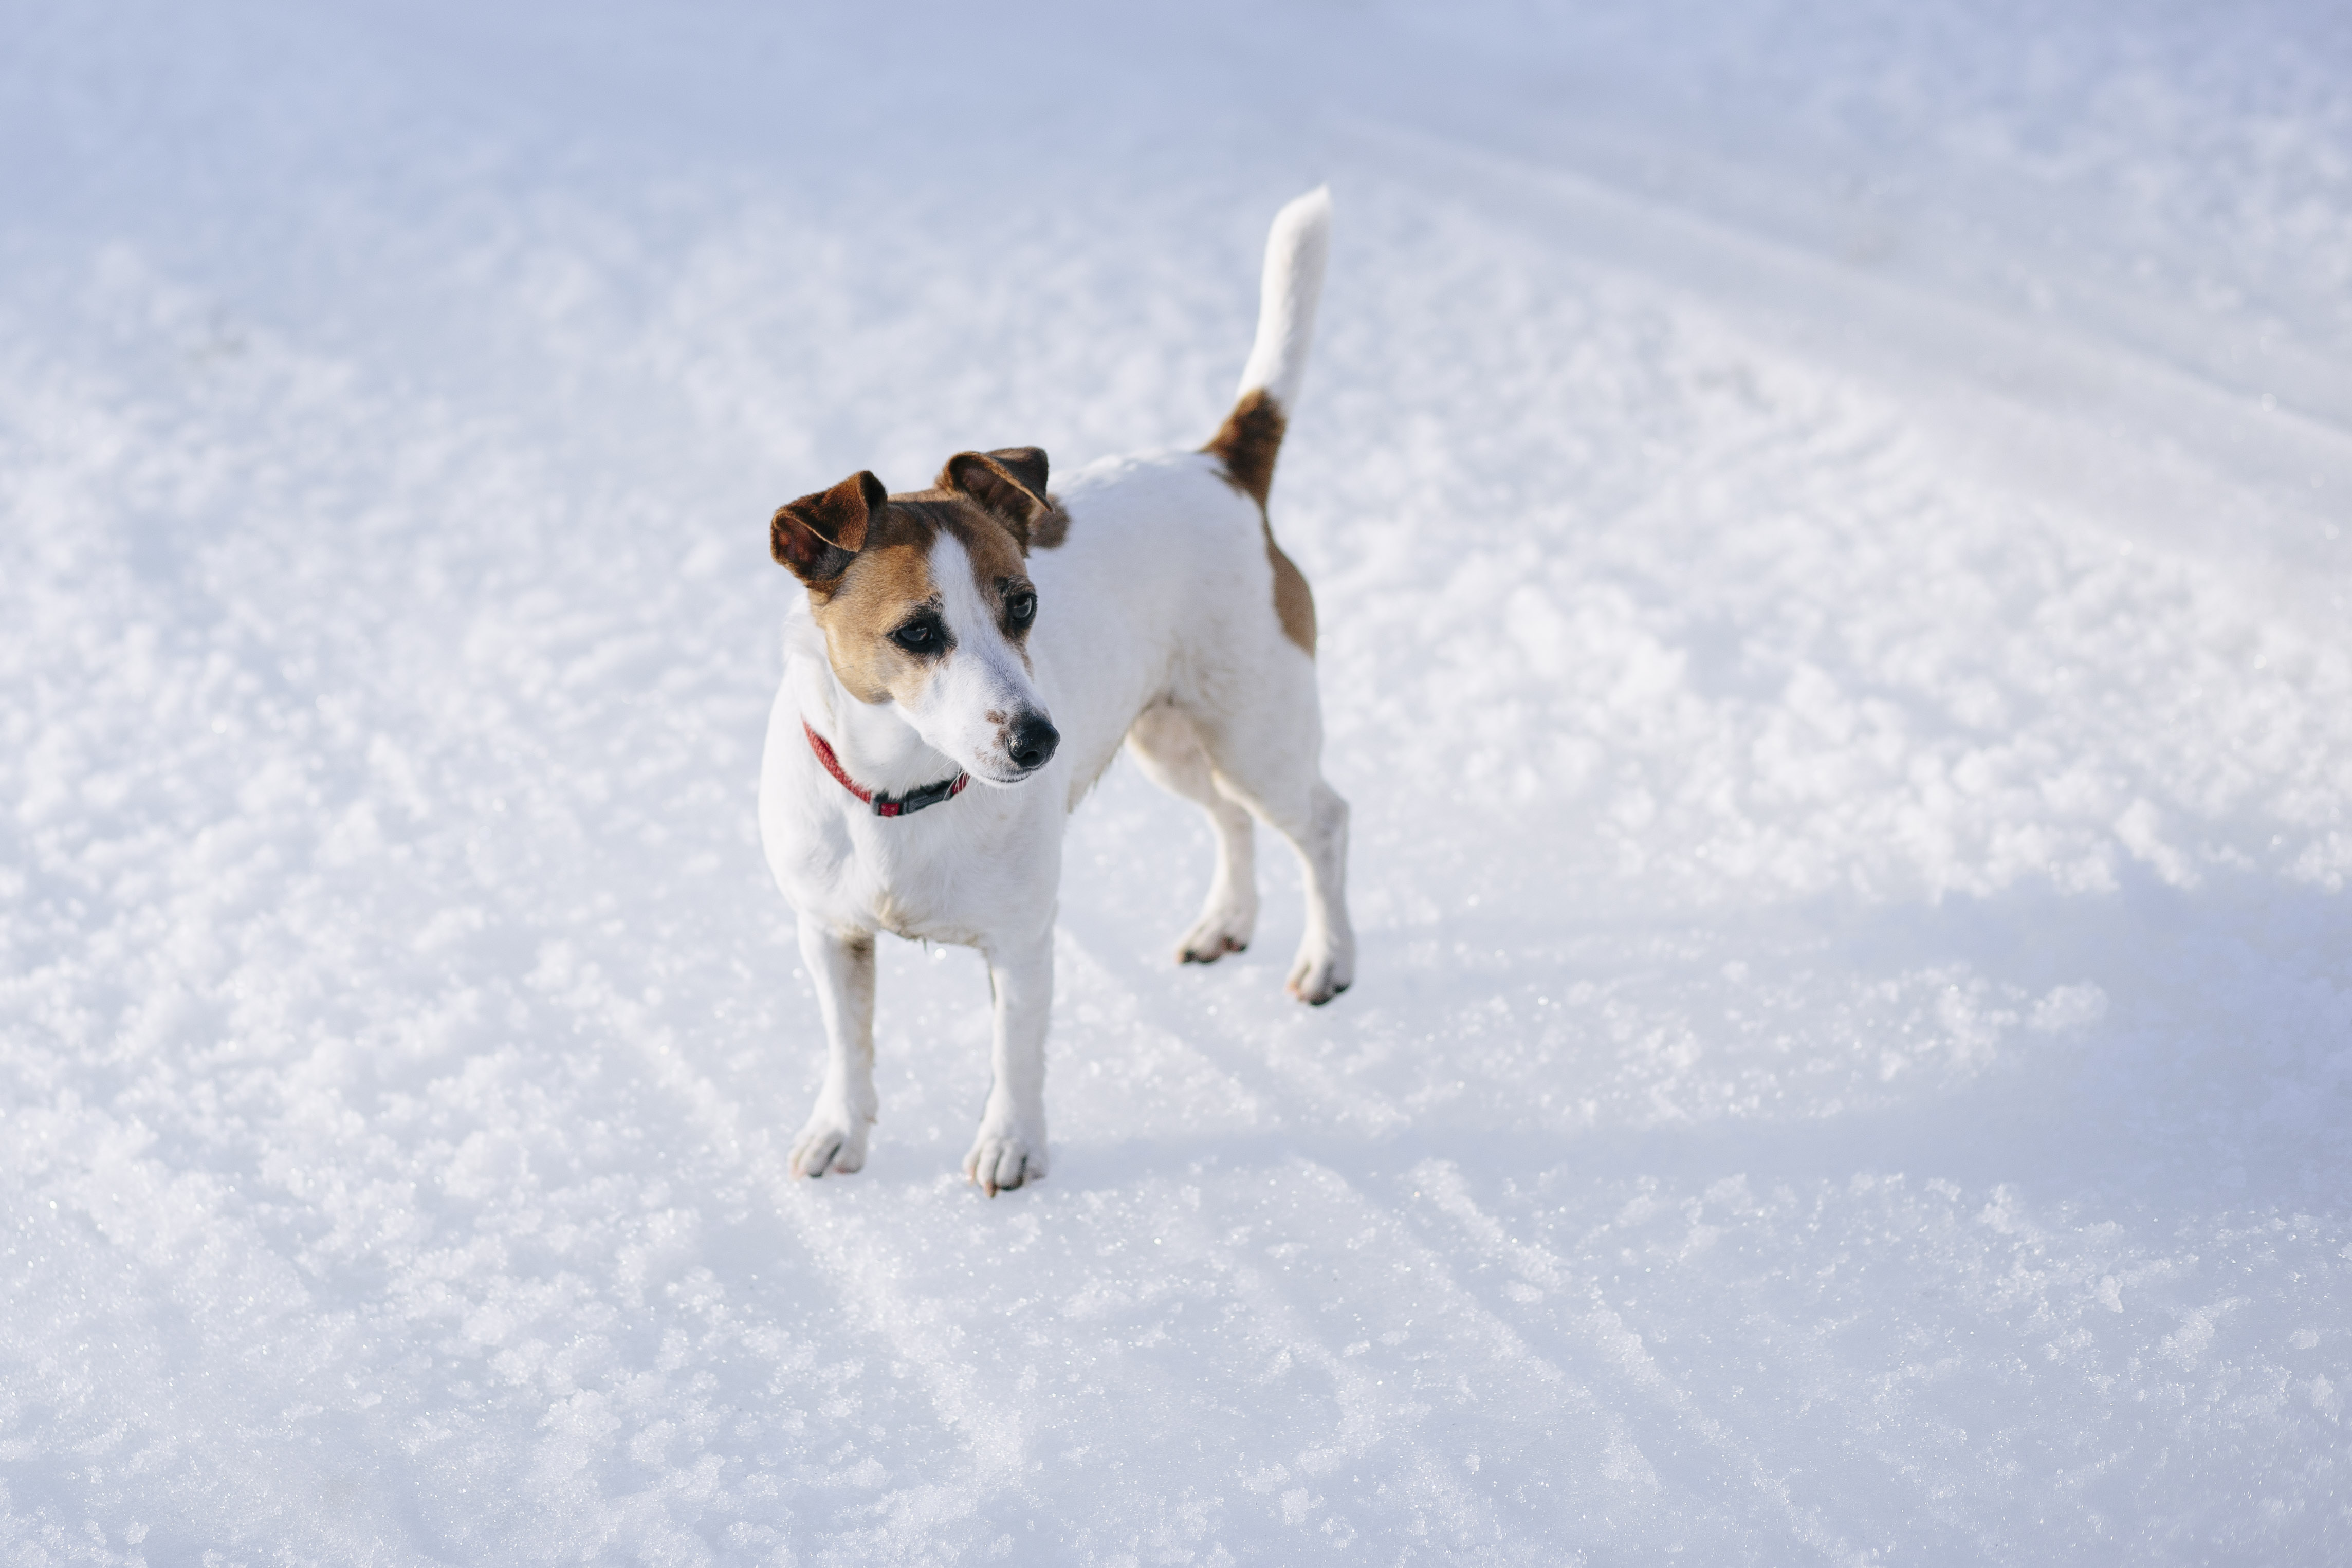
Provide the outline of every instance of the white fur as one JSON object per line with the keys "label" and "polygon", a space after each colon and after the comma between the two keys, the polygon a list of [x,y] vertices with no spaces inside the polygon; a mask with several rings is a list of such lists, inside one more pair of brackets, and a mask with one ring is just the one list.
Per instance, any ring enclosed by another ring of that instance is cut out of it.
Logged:
{"label": "white fur", "polygon": [[1255,339],[1236,392],[1236,400],[1259,388],[1267,391],[1285,412],[1295,408],[1312,339],[1328,249],[1330,202],[1328,187],[1320,187],[1288,203],[1277,214],[1269,237],[1261,284],[1261,309]]}
{"label": "white fur", "polygon": [[[1044,1043],[1052,996],[1052,937],[1065,819],[1128,739],[1151,776],[1209,809],[1221,844],[1218,880],[1183,951],[1206,957],[1246,943],[1256,908],[1249,853],[1252,812],[1289,838],[1306,865],[1310,907],[1291,988],[1323,1001],[1352,979],[1353,941],[1343,902],[1347,807],[1319,778],[1320,722],[1312,658],[1282,632],[1259,508],[1200,453],[1101,461],[1055,486],[1071,519],[1066,544],[1028,558],[1040,604],[1024,658],[999,632],[958,544],[942,535],[930,558],[955,648],[914,709],[860,702],[836,678],[805,600],[796,601],[763,763],[760,821],[772,870],[799,915],[803,955],[817,984],[829,1051],[824,1086],[793,1153],[794,1169],[810,1176],[860,1168],[877,1105],[872,1062],[873,936],[877,932],[979,947],[989,967],[994,998],[993,1085],[964,1171],[992,1192],[1045,1176]],[[1319,192],[1284,209],[1269,247],[1268,301],[1280,303],[1282,330],[1261,327],[1253,366],[1271,352],[1269,389],[1297,388],[1321,262],[1328,198]],[[851,778],[896,794],[967,769],[976,784],[956,799],[906,818],[878,819],[824,770],[803,737],[803,721],[828,738]],[[1063,737],[1053,760],[1018,782],[1003,749],[1002,716],[1029,706],[1048,714]],[[1279,290],[1271,280],[1277,254],[1292,270]]]}

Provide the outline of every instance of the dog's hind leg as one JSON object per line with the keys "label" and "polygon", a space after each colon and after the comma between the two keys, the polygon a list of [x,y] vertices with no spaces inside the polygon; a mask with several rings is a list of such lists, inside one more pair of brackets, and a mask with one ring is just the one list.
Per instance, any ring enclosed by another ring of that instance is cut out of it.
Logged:
{"label": "dog's hind leg", "polygon": [[800,947],[815,984],[828,1046],[826,1071],[817,1102],[794,1144],[789,1166],[794,1175],[814,1177],[859,1171],[866,1156],[869,1129],[879,1107],[875,1083],[872,1027],[875,994],[875,939],[870,932],[842,932],[803,915],[799,921]]}
{"label": "dog's hind leg", "polygon": [[1284,835],[1298,856],[1305,873],[1307,902],[1305,932],[1286,984],[1289,993],[1318,1006],[1349,988],[1354,977],[1355,940],[1346,904],[1345,882],[1349,810],[1346,801],[1321,778],[1319,768],[1321,727],[1311,661],[1293,649],[1286,649],[1251,691],[1252,699],[1237,712],[1195,716],[1194,726],[1210,758],[1217,785]]}
{"label": "dog's hind leg", "polygon": [[1251,939],[1257,913],[1253,821],[1247,810],[1218,788],[1208,756],[1191,720],[1181,710],[1162,703],[1146,709],[1131,726],[1127,740],[1143,771],[1158,785],[1199,805],[1209,817],[1216,839],[1217,862],[1208,894],[1198,918],[1178,943],[1178,962],[1213,963],[1226,953],[1245,950]]}
{"label": "dog's hind leg", "polygon": [[1318,1007],[1349,988],[1354,978],[1355,940],[1344,897],[1349,807],[1318,773],[1307,786],[1305,810],[1286,810],[1282,817],[1271,819],[1291,844],[1306,870],[1307,926],[1286,983],[1289,994]]}

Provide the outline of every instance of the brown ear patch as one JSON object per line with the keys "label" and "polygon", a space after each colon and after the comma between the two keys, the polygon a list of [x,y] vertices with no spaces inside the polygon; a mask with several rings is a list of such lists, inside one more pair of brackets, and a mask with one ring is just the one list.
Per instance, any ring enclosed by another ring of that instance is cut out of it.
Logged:
{"label": "brown ear patch", "polygon": [[1048,550],[1056,549],[1066,540],[1070,518],[1058,499],[1048,491],[1049,464],[1045,450],[1033,446],[991,450],[987,455],[999,463],[1034,496],[1043,500],[1045,509],[1031,518],[1028,527],[1028,549]]}
{"label": "brown ear patch", "polygon": [[827,490],[805,496],[779,508],[771,519],[771,546],[773,558],[810,586],[837,580],[864,547],[870,520],[887,501],[887,490],[871,472],[861,471]]}
{"label": "brown ear patch", "polygon": [[1043,450],[1030,446],[988,453],[962,452],[949,459],[937,482],[938,488],[962,495],[1004,524],[1026,549],[1032,525],[1050,510],[1044,496],[1048,462]]}
{"label": "brown ear patch", "polygon": [[986,455],[1019,482],[1033,497],[1045,498],[1048,484],[1049,461],[1044,449],[1034,446],[991,449]]}

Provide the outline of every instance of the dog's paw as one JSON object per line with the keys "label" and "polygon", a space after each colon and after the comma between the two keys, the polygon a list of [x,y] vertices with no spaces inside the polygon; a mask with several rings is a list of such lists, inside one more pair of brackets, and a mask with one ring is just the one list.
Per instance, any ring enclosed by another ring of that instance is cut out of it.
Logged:
{"label": "dog's paw", "polygon": [[1201,916],[1179,942],[1176,954],[1178,963],[1213,963],[1227,953],[1244,952],[1249,945],[1254,929],[1255,910],[1243,907],[1213,907],[1202,911]]}
{"label": "dog's paw", "polygon": [[1247,933],[1237,935],[1215,922],[1203,920],[1186,934],[1178,946],[1176,956],[1180,964],[1198,963],[1202,964],[1213,963],[1226,954],[1244,951],[1249,944]]}
{"label": "dog's paw", "polygon": [[1311,1005],[1321,1006],[1349,988],[1352,983],[1354,956],[1351,946],[1316,941],[1311,938],[1300,947],[1285,986],[1290,995]]}
{"label": "dog's paw", "polygon": [[808,1121],[793,1145],[789,1166],[793,1175],[815,1179],[833,1174],[848,1175],[862,1169],[866,1152],[868,1124],[866,1119],[843,1115],[831,1110],[820,1109]]}
{"label": "dog's paw", "polygon": [[989,1197],[1043,1179],[1046,1175],[1044,1136],[1027,1137],[1015,1129],[984,1124],[963,1164],[963,1173],[970,1183],[982,1187]]}

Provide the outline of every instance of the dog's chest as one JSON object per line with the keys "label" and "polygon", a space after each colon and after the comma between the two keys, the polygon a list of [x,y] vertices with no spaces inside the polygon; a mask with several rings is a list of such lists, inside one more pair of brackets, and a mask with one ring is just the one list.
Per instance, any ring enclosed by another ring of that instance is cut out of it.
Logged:
{"label": "dog's chest", "polygon": [[888,886],[876,887],[867,902],[867,910],[877,926],[908,940],[925,940],[954,945],[971,945],[982,934],[950,917],[938,906],[903,901]]}
{"label": "dog's chest", "polygon": [[882,930],[907,939],[964,946],[985,946],[991,935],[1033,924],[1050,915],[1058,871],[1057,841],[1051,832],[1040,834],[1030,819],[1037,814],[1024,789],[1017,801],[968,795],[942,804],[912,820],[864,820],[800,801],[802,809],[772,814],[768,824],[772,864],[795,906],[835,927]]}
{"label": "dog's chest", "polygon": [[867,853],[852,855],[840,869],[838,883],[871,925],[907,939],[969,946],[980,943],[986,935],[990,900],[985,894],[985,883],[998,879],[985,875],[987,868],[950,862],[938,856],[907,852],[903,846],[894,846],[898,852],[873,853],[869,845]]}

